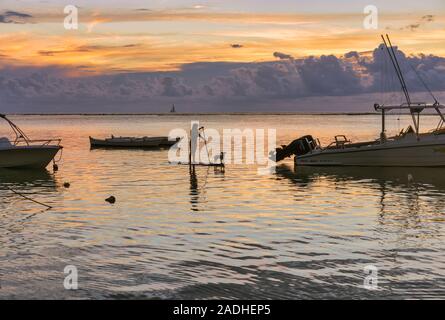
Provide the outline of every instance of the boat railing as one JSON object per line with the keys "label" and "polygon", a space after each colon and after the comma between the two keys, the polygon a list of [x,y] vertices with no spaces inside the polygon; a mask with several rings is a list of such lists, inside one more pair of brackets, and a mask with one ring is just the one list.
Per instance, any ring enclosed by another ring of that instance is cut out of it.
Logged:
{"label": "boat railing", "polygon": [[15,137],[14,141],[8,140],[11,145],[16,146],[23,144],[27,146],[34,145],[47,146],[53,143],[57,146],[59,146],[61,142],[61,139],[36,139],[34,140],[29,138],[15,123],[8,119],[6,115],[2,114],[0,114],[0,118],[4,119],[10,126],[15,135]]}
{"label": "boat railing", "polygon": [[61,139],[57,138],[58,139],[37,139],[33,140],[23,139],[18,139],[10,143],[13,144],[11,145],[18,146],[22,144],[29,146],[32,145],[44,146],[53,145],[59,146],[61,142]]}
{"label": "boat railing", "polygon": [[[333,149],[333,147],[337,148],[341,148],[341,149],[345,148],[345,146],[352,143],[350,139],[349,141],[345,135],[338,135],[333,138],[336,139],[329,144],[329,145],[324,148],[323,149],[323,150],[328,149]],[[343,139],[340,139],[341,138]]]}
{"label": "boat railing", "polygon": [[[366,146],[374,145],[378,143],[380,143],[380,139],[369,141],[354,143],[346,138],[344,135],[340,135],[335,137],[336,140],[332,142],[328,145],[327,146],[322,148],[320,146],[320,152],[324,152],[328,150],[339,149],[353,148],[354,147],[358,148]],[[344,137],[346,139],[340,141],[337,139],[340,137]]]}

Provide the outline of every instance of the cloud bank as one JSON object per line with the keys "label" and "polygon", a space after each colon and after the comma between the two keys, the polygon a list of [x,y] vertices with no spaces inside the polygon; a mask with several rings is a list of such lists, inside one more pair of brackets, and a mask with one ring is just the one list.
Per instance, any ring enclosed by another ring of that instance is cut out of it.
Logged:
{"label": "cloud bank", "polygon": [[[0,58],[0,112],[25,112],[29,113],[48,112],[68,113],[87,112],[157,112],[168,111],[170,103],[175,103],[180,111],[198,111],[254,111],[256,105],[262,105],[261,111],[300,111],[298,104],[292,104],[292,101],[304,101],[308,103],[317,99],[321,101],[313,111],[344,111],[330,109],[322,105],[347,97],[362,95],[372,96],[380,92],[393,92],[400,88],[390,62],[382,46],[369,53],[350,52],[341,57],[330,55],[300,59],[295,59],[284,53],[276,52],[272,55],[278,60],[258,63],[233,63],[211,62],[195,63],[183,65],[179,71],[169,72],[125,73],[109,75],[77,77],[67,76],[74,70],[70,68],[50,67],[8,67],[7,63]],[[431,55],[406,56],[403,52],[395,50],[406,78],[408,87],[411,92],[425,92],[425,88],[414,70],[428,83],[432,91],[445,91],[445,58]],[[356,109],[351,104],[347,111],[372,111]],[[365,101],[368,106],[380,101]],[[310,107],[305,105],[304,111],[311,111]],[[82,66],[78,66],[76,71],[82,70]]]}

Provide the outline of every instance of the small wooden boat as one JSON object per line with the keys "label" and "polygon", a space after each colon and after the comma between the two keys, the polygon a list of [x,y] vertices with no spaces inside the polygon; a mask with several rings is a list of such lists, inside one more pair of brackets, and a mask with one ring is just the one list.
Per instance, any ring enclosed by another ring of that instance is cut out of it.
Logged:
{"label": "small wooden boat", "polygon": [[171,141],[166,137],[114,137],[112,134],[111,138],[101,139],[97,139],[89,136],[91,148],[147,148],[167,148],[175,144],[178,140]]}

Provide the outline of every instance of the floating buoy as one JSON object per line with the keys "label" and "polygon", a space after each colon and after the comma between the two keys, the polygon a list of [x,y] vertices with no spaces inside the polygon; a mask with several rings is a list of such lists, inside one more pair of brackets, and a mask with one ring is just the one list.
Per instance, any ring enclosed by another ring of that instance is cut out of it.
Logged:
{"label": "floating buoy", "polygon": [[113,196],[111,196],[106,199],[104,200],[107,202],[111,204],[114,204],[116,202],[116,198]]}
{"label": "floating buoy", "polygon": [[63,184],[64,188],[69,188],[70,187],[70,183],[68,182],[66,182]]}

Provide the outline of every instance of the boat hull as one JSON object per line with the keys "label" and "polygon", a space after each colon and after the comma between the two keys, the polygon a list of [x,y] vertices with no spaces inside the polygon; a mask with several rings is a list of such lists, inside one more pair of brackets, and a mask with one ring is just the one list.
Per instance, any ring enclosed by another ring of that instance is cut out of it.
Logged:
{"label": "boat hull", "polygon": [[44,169],[54,158],[58,152],[62,147],[60,146],[22,146],[18,147],[4,148],[0,149],[0,168],[27,168]]}
{"label": "boat hull", "polygon": [[308,166],[361,166],[384,167],[445,167],[445,143],[417,143],[408,145],[384,145],[370,146],[359,148],[352,148],[318,151],[318,150],[302,156],[298,156],[294,159],[297,165]]}
{"label": "boat hull", "polygon": [[91,148],[152,148],[163,148],[173,146],[178,141],[169,141],[167,137],[152,138],[148,138],[144,139],[143,138],[133,139],[107,139],[103,140],[90,137],[90,144]]}

